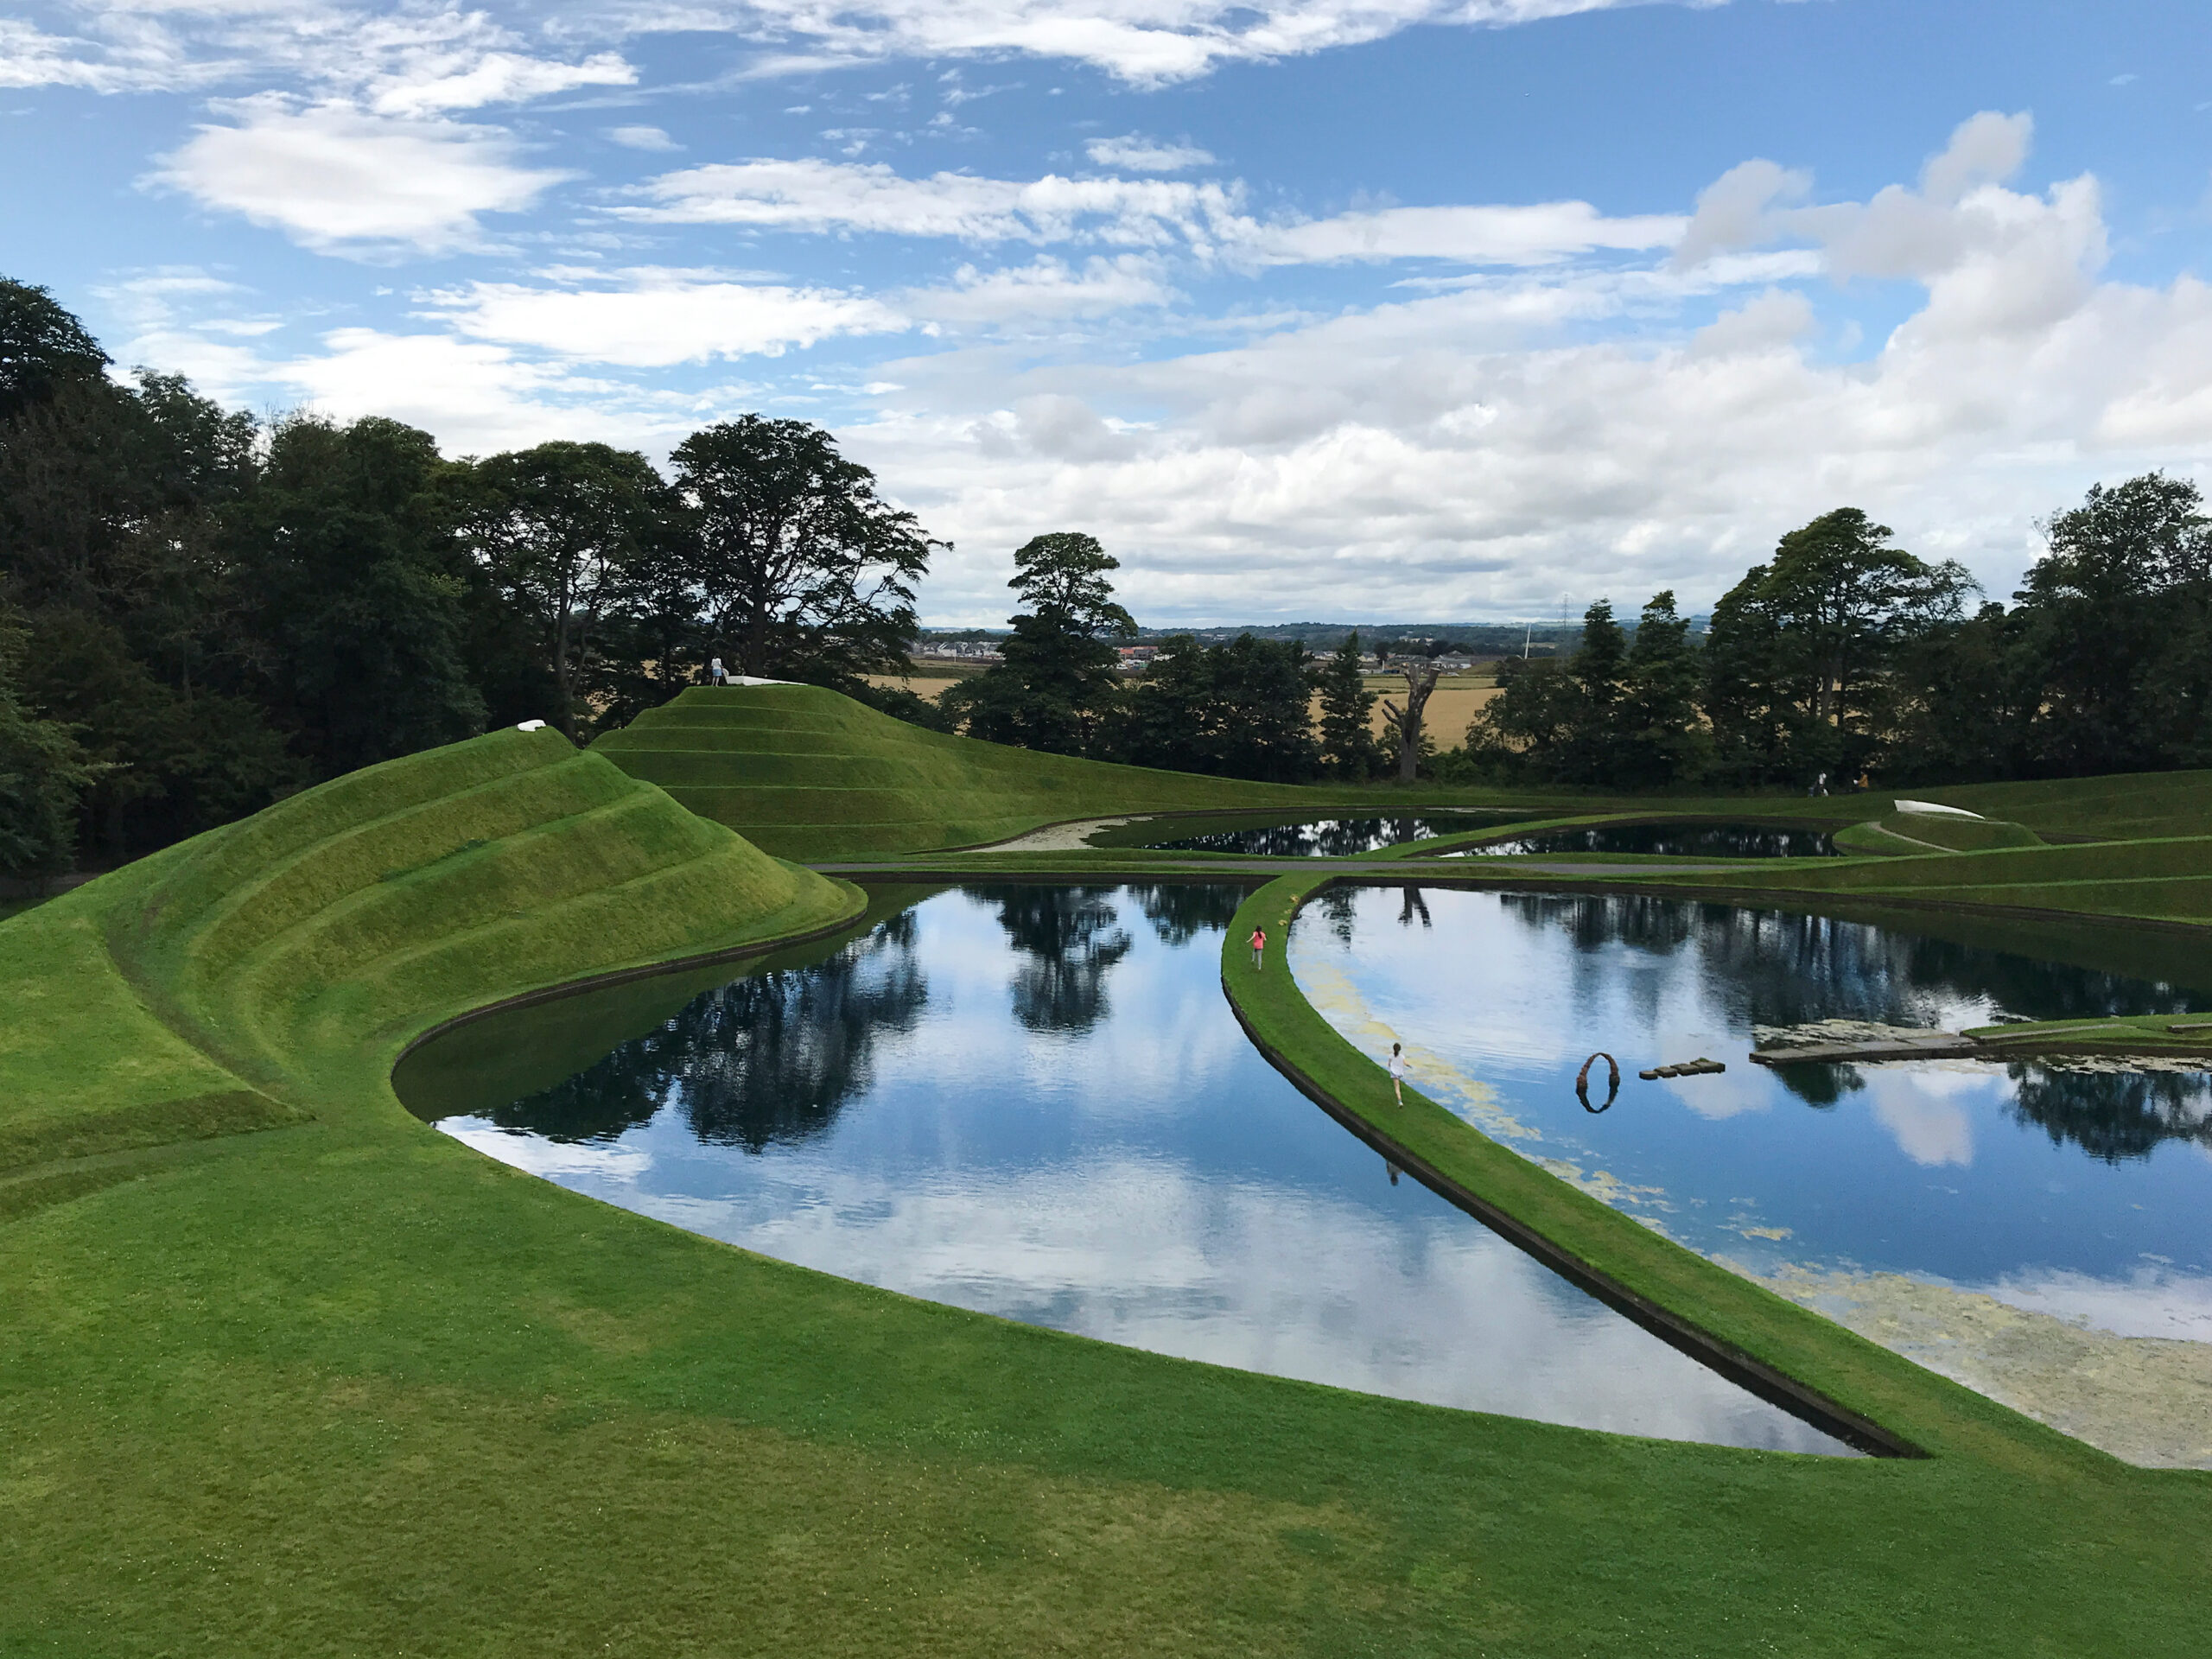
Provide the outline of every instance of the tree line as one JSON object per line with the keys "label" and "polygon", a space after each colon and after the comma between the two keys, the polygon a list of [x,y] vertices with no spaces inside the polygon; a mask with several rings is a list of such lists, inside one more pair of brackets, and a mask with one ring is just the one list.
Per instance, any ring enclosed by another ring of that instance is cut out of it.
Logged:
{"label": "tree line", "polygon": [[141,371],[122,382],[92,335],[41,288],[0,279],[0,872],[16,876],[125,859],[243,815],[315,781],[506,723],[542,717],[581,741],[677,693],[719,656],[731,672],[828,684],[899,713],[922,709],[911,693],[876,691],[865,677],[907,669],[915,588],[935,544],[818,427],[753,416],[704,428],[675,448],[665,478],[640,454],[596,443],[553,442],[483,459],[446,460],[429,434],[375,416],[343,424],[306,412],[264,424],[199,396],[183,378]]}
{"label": "tree line", "polygon": [[2084,501],[2043,524],[2046,545],[2011,605],[1985,601],[1961,565],[1925,562],[1892,544],[1892,532],[1855,508],[1834,511],[1782,537],[1771,559],[1754,567],[1716,604],[1702,643],[1693,640],[1669,592],[1654,596],[1630,636],[1604,600],[1588,608],[1579,649],[1562,659],[1501,664],[1500,694],[1477,718],[1451,771],[1465,777],[1637,788],[1690,785],[1814,787],[1873,778],[1890,785],[2038,779],[2204,766],[2212,762],[2212,526],[2193,482],[2156,473],[2089,490]]}

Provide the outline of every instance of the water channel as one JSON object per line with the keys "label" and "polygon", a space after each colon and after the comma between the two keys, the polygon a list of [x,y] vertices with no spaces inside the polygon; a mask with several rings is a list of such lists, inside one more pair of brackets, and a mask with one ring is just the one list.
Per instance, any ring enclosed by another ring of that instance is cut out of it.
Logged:
{"label": "water channel", "polygon": [[[2212,1340],[2212,1079],[2198,1070],[2138,1070],[2112,1062],[1942,1062],[1767,1068],[1745,1063],[1758,1029],[1834,1019],[1952,1029],[2003,1021],[2203,1009],[2212,973],[2187,947],[2052,925],[2027,939],[2001,925],[1916,918],[1884,925],[1669,899],[1380,887],[1328,889],[1301,914],[1290,939],[1293,970],[1317,1008],[1370,1053],[1405,1042],[1416,1084],[1494,1136],[1689,1245],[1766,1276],[1888,1274],[1968,1290],[2118,1336]],[[1585,1056],[1601,1048],[1617,1056],[1627,1079],[1608,1108],[1602,1062],[1586,1108],[1573,1088]],[[1726,1074],[1639,1082],[1636,1071],[1702,1057],[1726,1062]]]}
{"label": "water channel", "polygon": [[1847,1449],[1700,1365],[1551,1273],[1378,1158],[1291,1088],[1249,1045],[1218,988],[1219,938],[1242,894],[1229,886],[976,887],[925,896],[843,944],[757,966],[621,987],[475,1022],[411,1055],[394,1080],[410,1107],[482,1152],[582,1192],[787,1261],[933,1300],[1169,1354],[1424,1402],[1653,1436],[1810,1452]]}
{"label": "water channel", "polygon": [[1838,855],[1827,830],[1758,823],[1652,823],[1554,828],[1492,842],[1443,855],[1452,857],[1571,854],[1652,855],[1681,857],[1800,857]]}
{"label": "water channel", "polygon": [[1291,857],[1348,856],[1421,839],[1466,832],[1491,823],[1530,816],[1527,812],[1472,809],[1442,809],[1413,815],[1287,817],[1280,815],[1160,817],[1118,826],[1090,837],[1091,845]]}

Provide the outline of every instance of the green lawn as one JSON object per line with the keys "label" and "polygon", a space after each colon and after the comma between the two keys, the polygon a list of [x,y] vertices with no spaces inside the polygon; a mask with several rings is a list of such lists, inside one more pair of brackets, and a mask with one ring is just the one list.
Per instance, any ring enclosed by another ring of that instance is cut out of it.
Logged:
{"label": "green lawn", "polygon": [[[1994,1407],[1755,1289],[1686,1272],[1661,1242],[1524,1166],[1478,1171],[1618,1272],[1929,1449],[1923,1460],[1827,1460],[1630,1439],[1409,1404],[1180,1362],[904,1299],[752,1255],[595,1203],[480,1157],[402,1109],[389,1077],[414,1039],[470,1008],[586,976],[772,944],[860,918],[855,892],[774,858],[552,734],[502,733],[339,780],[0,923],[0,1654],[2199,1654],[2211,1643],[2212,1476],[2136,1471]],[[2126,852],[2126,873],[1991,866],[2012,888],[2109,880],[2193,889],[2201,854],[2159,843],[1840,861],[1837,874]],[[546,1069],[684,989],[640,980],[588,1032],[547,1022]],[[1010,810],[969,772],[904,823],[1019,822],[1041,796]],[[1783,896],[1826,909],[1877,901],[1847,883]],[[1323,1081],[1373,1094],[1356,1055]]]}

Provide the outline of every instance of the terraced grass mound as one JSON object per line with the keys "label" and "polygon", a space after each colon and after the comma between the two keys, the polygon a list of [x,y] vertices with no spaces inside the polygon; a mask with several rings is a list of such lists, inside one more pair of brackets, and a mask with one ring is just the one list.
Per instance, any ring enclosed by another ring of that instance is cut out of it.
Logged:
{"label": "terraced grass mound", "polygon": [[988,842],[1057,821],[1135,812],[1307,804],[1313,797],[1298,788],[1214,779],[1048,754],[924,730],[822,688],[794,684],[692,689],[594,744],[594,750],[632,776],[658,785],[683,804],[779,856],[812,858],[933,849]]}
{"label": "terraced grass mound", "polygon": [[1931,850],[1967,852],[2045,845],[2041,836],[2024,825],[2001,820],[1916,813],[1895,813],[1878,820],[1848,827],[1834,836],[1835,845],[1847,852],[1881,855],[1923,855]]}
{"label": "terraced grass mound", "polygon": [[355,772],[158,855],[0,925],[0,981],[9,986],[12,1017],[0,1032],[0,1175],[35,1165],[299,1121],[312,1111],[317,1065],[516,990],[824,925],[858,907],[858,894],[766,855],[549,730],[503,732]]}

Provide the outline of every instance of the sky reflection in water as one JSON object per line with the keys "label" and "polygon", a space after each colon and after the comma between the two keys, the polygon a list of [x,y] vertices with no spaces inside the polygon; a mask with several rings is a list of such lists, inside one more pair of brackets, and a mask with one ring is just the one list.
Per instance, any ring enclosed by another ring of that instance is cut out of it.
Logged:
{"label": "sky reflection in water", "polygon": [[[1240,895],[1230,887],[981,888],[930,898],[823,963],[724,984],[576,1076],[513,1103],[479,1104],[441,1127],[492,1155],[580,1191],[780,1258],[920,1296],[1175,1355],[1414,1399],[1637,1433],[1815,1452],[1843,1448],[1679,1354],[1565,1282],[1411,1180],[1391,1185],[1382,1162],[1289,1087],[1249,1046],[1217,988],[1218,938]],[[477,1076],[496,1077],[483,1046],[500,1040],[488,1021],[475,1029]],[[454,1096],[418,1071],[411,1099]]]}
{"label": "sky reflection in water", "polygon": [[[1302,914],[1292,935],[1291,963],[1308,995],[1353,1040],[1380,1052],[1396,1037],[1415,1055],[1414,1083],[1529,1155],[1572,1164],[1591,1189],[1700,1249],[1770,1269],[1784,1262],[1932,1277],[2125,1334],[2212,1338],[2212,1093],[2204,1074],[2095,1074],[1960,1062],[1766,1070],[1746,1063],[1752,1027],[1834,1017],[1955,1029],[2008,1017],[2056,1018],[2203,1007],[2205,999],[2164,983],[1845,921],[1660,899],[1372,887],[1332,890]],[[1573,1073],[1592,1049],[1615,1053],[1627,1075],[1618,1103],[1600,1115],[1585,1111],[1573,1093]],[[1728,1063],[1726,1075],[1640,1083],[1636,1070],[1705,1055]]]}

